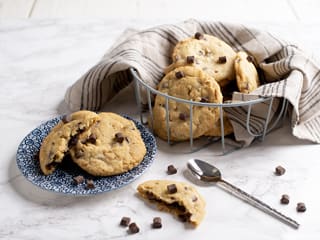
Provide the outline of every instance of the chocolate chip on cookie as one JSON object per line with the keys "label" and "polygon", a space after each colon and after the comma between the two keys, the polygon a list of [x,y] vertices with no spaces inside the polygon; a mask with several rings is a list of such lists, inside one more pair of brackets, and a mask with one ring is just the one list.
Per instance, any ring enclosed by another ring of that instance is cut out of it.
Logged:
{"label": "chocolate chip on cookie", "polygon": [[173,166],[175,165],[170,165],[167,167],[167,171],[168,175],[176,174],[177,173],[177,169]]}
{"label": "chocolate chip on cookie", "polygon": [[193,56],[187,56],[187,63],[189,64],[193,64],[195,61],[195,57]]}
{"label": "chocolate chip on cookie", "polygon": [[116,142],[121,143],[123,142],[125,138],[124,137],[122,133],[120,132],[119,132],[115,134],[115,138]]}
{"label": "chocolate chip on cookie", "polygon": [[222,64],[226,63],[227,61],[227,60],[226,56],[220,56],[218,59],[217,63]]}
{"label": "chocolate chip on cookie", "polygon": [[84,177],[81,175],[77,175],[79,176],[73,177],[73,183],[76,185],[78,185],[84,182]]}
{"label": "chocolate chip on cookie", "polygon": [[204,35],[202,33],[198,32],[196,32],[194,36],[196,39],[200,40],[204,38]]}
{"label": "chocolate chip on cookie", "polygon": [[171,185],[167,185],[167,190],[169,194],[173,194],[177,192],[177,188],[175,184],[169,184]]}
{"label": "chocolate chip on cookie", "polygon": [[94,181],[92,179],[88,179],[87,181],[86,179],[86,189],[94,189],[95,188]]}
{"label": "chocolate chip on cookie", "polygon": [[77,133],[76,135],[72,136],[68,143],[68,146],[69,148],[76,145],[78,141],[78,137],[79,137]]}
{"label": "chocolate chip on cookie", "polygon": [[286,170],[286,169],[281,166],[277,166],[275,169],[275,175],[280,176],[284,174]]}
{"label": "chocolate chip on cookie", "polygon": [[179,115],[179,119],[185,121],[187,119],[188,115],[185,113],[180,113]]}
{"label": "chocolate chip on cookie", "polygon": [[156,217],[154,218],[153,219],[152,228],[157,228],[155,229],[162,228],[162,222],[160,217]]}
{"label": "chocolate chip on cookie", "polygon": [[121,222],[120,220],[120,225],[123,226],[128,226],[131,220],[129,217],[122,217]]}
{"label": "chocolate chip on cookie", "polygon": [[84,151],[81,149],[77,149],[75,152],[75,156],[76,158],[80,158],[84,156]]}
{"label": "chocolate chip on cookie", "polygon": [[178,215],[179,219],[183,222],[187,222],[190,218],[191,217],[191,213],[187,212],[183,213]]}
{"label": "chocolate chip on cookie", "polygon": [[192,202],[196,202],[198,200],[197,196],[193,196],[192,198]]}
{"label": "chocolate chip on cookie", "polygon": [[183,72],[181,71],[179,71],[175,73],[176,78],[179,79],[183,78],[185,76]]}
{"label": "chocolate chip on cookie", "polygon": [[289,202],[289,196],[287,194],[283,194],[280,200],[281,203],[284,204],[288,204]]}
{"label": "chocolate chip on cookie", "polygon": [[298,204],[297,202],[297,207],[296,208],[297,212],[305,212],[306,211],[306,207],[304,203],[303,202],[299,202]]}
{"label": "chocolate chip on cookie", "polygon": [[90,135],[86,141],[88,143],[90,143],[95,144],[96,142],[97,137],[96,134],[93,133],[91,134]]}
{"label": "chocolate chip on cookie", "polygon": [[129,227],[129,233],[134,234],[139,232],[140,230],[136,223],[134,222],[130,224]]}

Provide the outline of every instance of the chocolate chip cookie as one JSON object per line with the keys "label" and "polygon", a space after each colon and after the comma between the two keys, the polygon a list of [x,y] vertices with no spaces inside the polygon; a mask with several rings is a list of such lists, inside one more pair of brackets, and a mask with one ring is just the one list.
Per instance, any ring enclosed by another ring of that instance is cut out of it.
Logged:
{"label": "chocolate chip cookie", "polygon": [[234,69],[235,67],[237,85],[240,92],[245,93],[249,93],[256,89],[260,84],[260,83],[257,71],[255,66],[253,62],[253,58],[249,56],[246,52],[241,52],[237,53],[234,64]]}
{"label": "chocolate chip cookie", "polygon": [[200,224],[203,219],[205,215],[205,201],[201,195],[197,191],[194,187],[186,183],[174,181],[164,180],[151,180],[143,183],[139,185],[137,189],[139,193],[143,198],[148,200],[152,203],[156,203],[159,210],[167,211],[173,214],[183,221],[188,222],[196,226]]}
{"label": "chocolate chip cookie", "polygon": [[201,69],[209,75],[215,78],[215,79],[219,84],[221,86],[225,86],[231,81],[235,79],[234,62],[236,55],[235,51],[227,44],[223,41],[213,36],[205,34],[196,33],[194,37],[183,40],[178,43],[173,50],[172,59],[173,63],[164,71],[167,73],[180,66],[193,66]]}
{"label": "chocolate chip cookie", "polygon": [[[171,96],[192,101],[210,103],[222,103],[222,96],[220,88],[215,79],[199,69],[191,66],[186,66],[177,68],[170,72],[163,78],[158,87],[159,91]],[[173,141],[179,141],[188,140],[190,137],[190,105],[172,100],[168,100],[169,117],[170,139]],[[215,107],[193,106],[192,111],[192,126],[193,138],[197,138],[203,135],[212,129],[219,118],[219,108]],[[165,98],[159,95],[157,95],[155,99],[155,104],[153,110],[153,130],[159,137],[166,140],[167,138],[167,127],[165,102],[166,102]]]}
{"label": "chocolate chip cookie", "polygon": [[80,133],[87,130],[89,128],[99,120],[99,117],[96,113],[88,111],[80,111],[72,114],[63,118],[50,132],[47,137],[43,141],[40,150],[39,158],[40,160],[40,167],[42,171],[45,175],[51,174],[56,168],[57,164],[61,163],[65,155],[68,151],[71,146],[74,145]]}
{"label": "chocolate chip cookie", "polygon": [[70,154],[74,162],[87,172],[95,176],[107,176],[114,175],[126,172],[138,165],[143,159],[146,152],[146,148],[142,139],[139,131],[133,122],[118,115],[113,113],[99,113],[99,122],[93,125],[86,131],[80,134],[76,143],[70,150]]}

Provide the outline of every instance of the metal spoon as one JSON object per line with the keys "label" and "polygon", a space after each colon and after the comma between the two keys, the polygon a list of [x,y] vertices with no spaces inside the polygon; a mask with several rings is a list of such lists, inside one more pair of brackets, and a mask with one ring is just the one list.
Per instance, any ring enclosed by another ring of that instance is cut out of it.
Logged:
{"label": "metal spoon", "polygon": [[299,227],[299,223],[276,210],[265,203],[247,193],[233,185],[222,179],[221,172],[217,168],[210,164],[204,161],[197,159],[190,159],[187,164],[188,168],[192,173],[194,175],[199,179],[206,182],[216,182],[218,186],[222,187],[223,189],[245,201],[255,207],[274,217],[283,222],[296,229]]}

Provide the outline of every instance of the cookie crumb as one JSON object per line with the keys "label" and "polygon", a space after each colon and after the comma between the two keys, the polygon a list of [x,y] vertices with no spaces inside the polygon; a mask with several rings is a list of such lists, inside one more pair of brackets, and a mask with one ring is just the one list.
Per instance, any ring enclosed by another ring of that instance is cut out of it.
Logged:
{"label": "cookie crumb", "polygon": [[286,171],[286,169],[279,165],[279,167],[278,165],[275,169],[275,175],[279,176],[283,175]]}
{"label": "cookie crumb", "polygon": [[281,203],[284,204],[289,204],[289,196],[287,194],[283,194],[280,200]]}
{"label": "cookie crumb", "polygon": [[304,203],[303,202],[299,202],[298,204],[297,202],[297,207],[296,208],[297,212],[305,212],[306,211],[306,207]]}
{"label": "cookie crumb", "polygon": [[136,223],[134,222],[130,224],[129,227],[129,233],[134,234],[139,232],[140,230]]}
{"label": "cookie crumb", "polygon": [[122,217],[121,222],[120,220],[120,225],[122,226],[126,226],[125,227],[129,225],[131,220],[129,217]]}
{"label": "cookie crumb", "polygon": [[177,173],[177,170],[174,165],[170,165],[167,167],[167,171],[168,175],[172,175]]}
{"label": "cookie crumb", "polygon": [[162,228],[162,221],[160,217],[156,217],[153,219],[152,228],[153,228],[157,229]]}

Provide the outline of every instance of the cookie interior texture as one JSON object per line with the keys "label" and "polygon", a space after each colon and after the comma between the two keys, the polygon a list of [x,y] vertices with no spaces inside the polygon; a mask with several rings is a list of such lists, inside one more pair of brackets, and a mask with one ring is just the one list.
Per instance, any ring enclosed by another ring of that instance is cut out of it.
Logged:
{"label": "cookie interior texture", "polygon": [[[205,215],[205,201],[201,195],[197,191],[194,187],[186,183],[182,182],[173,181],[165,180],[151,180],[143,183],[139,185],[137,189],[140,195],[145,199],[152,203],[156,204],[159,210],[166,211],[173,214],[178,217],[182,221],[191,223],[195,226],[199,225],[203,219]],[[167,187],[170,185],[175,185],[176,189],[176,193],[170,193]]]}
{"label": "cookie interior texture", "polygon": [[[139,131],[133,122],[116,114],[110,113],[103,113],[97,114],[90,111],[78,111],[62,119],[50,132],[41,145],[39,158],[41,171],[46,175],[53,173],[58,164],[62,162],[66,155],[71,156],[71,159],[84,170],[95,176],[108,176],[122,173],[127,171],[138,165],[143,159],[146,152],[145,146]],[[122,142],[118,139],[121,134],[123,134]]]}

